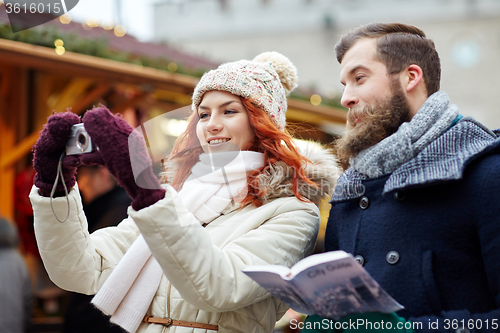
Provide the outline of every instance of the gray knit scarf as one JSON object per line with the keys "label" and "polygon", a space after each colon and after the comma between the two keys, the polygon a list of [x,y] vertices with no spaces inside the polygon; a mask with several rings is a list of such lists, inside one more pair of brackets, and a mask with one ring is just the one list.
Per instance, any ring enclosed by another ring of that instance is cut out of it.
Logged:
{"label": "gray knit scarf", "polygon": [[355,170],[368,178],[374,178],[394,172],[399,167],[413,158],[424,148],[447,130],[452,125],[458,114],[458,108],[454,105],[449,105],[449,99],[446,93],[439,91],[429,97],[411,120],[402,124],[396,132],[373,146],[362,151],[355,157],[350,159],[350,164]]}

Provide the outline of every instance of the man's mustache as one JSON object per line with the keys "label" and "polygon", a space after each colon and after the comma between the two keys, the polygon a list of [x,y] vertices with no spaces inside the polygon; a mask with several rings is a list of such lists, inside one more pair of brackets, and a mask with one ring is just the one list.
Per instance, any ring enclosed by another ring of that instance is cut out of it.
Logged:
{"label": "man's mustache", "polygon": [[360,121],[364,120],[373,116],[374,112],[375,112],[373,107],[369,105],[367,105],[363,107],[356,107],[350,108],[347,114],[347,123],[352,127],[356,126],[356,119],[360,120]]}

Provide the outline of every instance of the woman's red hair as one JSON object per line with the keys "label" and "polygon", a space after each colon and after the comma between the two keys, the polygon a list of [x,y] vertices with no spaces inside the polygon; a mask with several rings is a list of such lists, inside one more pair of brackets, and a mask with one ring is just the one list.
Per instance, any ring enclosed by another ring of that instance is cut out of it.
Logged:
{"label": "woman's red hair", "polygon": [[[302,201],[307,201],[307,199],[300,195],[298,189],[299,182],[304,182],[316,187],[317,185],[306,176],[303,168],[303,164],[309,162],[306,158],[299,154],[292,141],[291,135],[286,131],[280,131],[265,111],[256,106],[248,99],[240,98],[248,113],[249,119],[255,133],[255,139],[251,144],[247,150],[264,153],[264,165],[259,169],[253,171],[247,176],[248,188],[248,195],[241,201],[242,205],[251,204],[258,206],[262,205],[261,199],[266,193],[259,187],[259,175],[269,170],[271,165],[279,161],[282,161],[294,170],[292,182],[292,189],[295,196]],[[192,168],[198,161],[199,156],[203,151],[199,143],[196,133],[196,128],[198,120],[198,116],[195,111],[187,120],[188,124],[186,130],[176,141],[169,160],[182,164],[182,168],[176,172],[171,185],[177,190],[181,189],[183,184],[190,174]]]}

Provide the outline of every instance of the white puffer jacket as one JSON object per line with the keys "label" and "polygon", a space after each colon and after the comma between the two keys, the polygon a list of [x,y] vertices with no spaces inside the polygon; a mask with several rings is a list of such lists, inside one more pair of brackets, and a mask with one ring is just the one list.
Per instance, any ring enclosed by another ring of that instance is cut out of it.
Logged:
{"label": "white puffer jacket", "polygon": [[[313,163],[306,166],[306,173],[320,188],[316,189],[307,184],[300,184],[300,193],[316,203],[299,201],[291,191],[291,168],[282,163],[273,164],[272,172],[262,178],[260,184],[267,189],[266,203],[260,207],[247,206],[242,209],[236,206],[230,207],[204,228],[198,223],[184,224],[193,217],[183,206],[174,190],[167,185],[165,198],[146,208],[136,211],[129,207],[129,217],[117,226],[99,230],[89,235],[80,197],[76,186],[69,193],[71,215],[65,223],[59,223],[54,217],[50,204],[50,199],[39,195],[36,186],[32,190],[30,196],[34,210],[36,238],[43,261],[52,281],[63,289],[88,294],[95,294],[103,284],[135,239],[142,233],[153,254],[162,267],[164,275],[148,312],[151,316],[208,324],[219,325],[219,332],[271,332],[276,322],[288,308],[240,271],[248,265],[277,264],[291,266],[304,257],[312,253],[319,228],[319,211],[316,204],[322,196],[331,194],[339,173],[332,155],[328,152],[310,146],[302,153]],[[166,328],[161,325],[142,323],[137,332],[154,333],[199,333],[212,331],[175,326]],[[53,202],[54,211],[62,218],[67,213],[67,198],[56,198]],[[184,221],[182,227],[178,221]]]}

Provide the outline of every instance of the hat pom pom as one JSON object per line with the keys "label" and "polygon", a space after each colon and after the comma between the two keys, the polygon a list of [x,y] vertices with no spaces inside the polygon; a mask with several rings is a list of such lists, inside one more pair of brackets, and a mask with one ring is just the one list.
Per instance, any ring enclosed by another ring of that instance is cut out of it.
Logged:
{"label": "hat pom pom", "polygon": [[296,67],[292,63],[288,58],[281,54],[277,52],[265,52],[255,57],[252,61],[263,63],[270,63],[273,67],[279,76],[281,82],[284,88],[287,95],[297,87],[298,80],[297,71]]}

